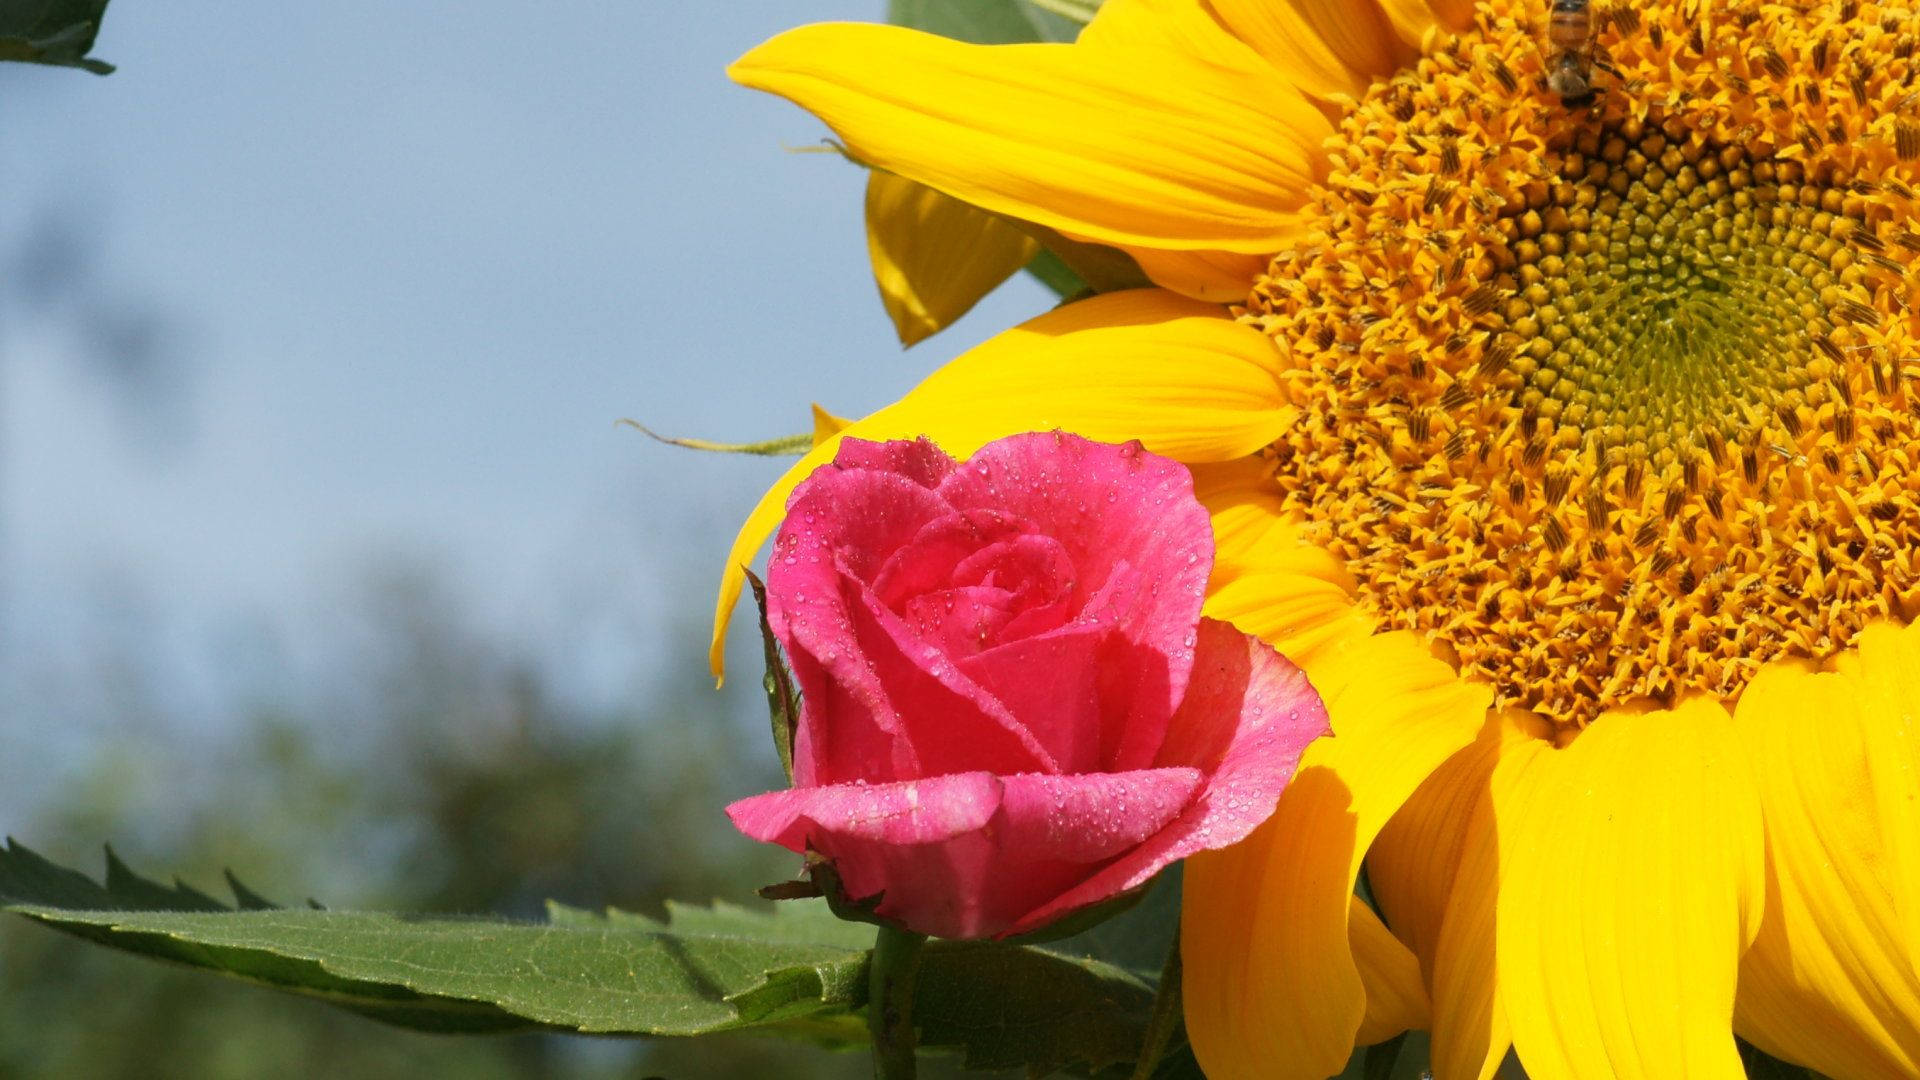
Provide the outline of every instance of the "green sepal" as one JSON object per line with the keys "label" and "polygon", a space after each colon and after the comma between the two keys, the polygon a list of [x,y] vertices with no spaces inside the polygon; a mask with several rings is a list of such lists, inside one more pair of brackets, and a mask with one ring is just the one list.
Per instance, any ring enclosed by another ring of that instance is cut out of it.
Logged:
{"label": "green sepal", "polygon": [[813,447],[815,439],[811,433],[786,436],[749,443],[728,443],[688,437],[667,436],[654,431],[634,420],[622,418],[616,424],[632,427],[658,442],[679,447],[707,452],[759,456],[800,456]]}
{"label": "green sepal", "polygon": [[816,852],[809,852],[806,858],[805,874],[836,917],[845,921],[898,930],[907,929],[903,924],[877,915],[875,911],[884,898],[884,892],[857,899],[848,895],[832,861]]}
{"label": "green sepal", "polygon": [[1056,294],[1064,302],[1071,302],[1093,294],[1093,290],[1055,253],[1045,247],[1025,266],[1025,271]]}
{"label": "green sepal", "polygon": [[[1009,222],[1036,239],[1075,278],[1083,284],[1083,291],[1102,293],[1148,287],[1153,284],[1136,260],[1124,251],[1107,245],[1072,240],[1052,228],[1029,221],[1007,218]],[[1063,297],[1073,300],[1073,294],[1062,293]]]}
{"label": "green sepal", "polygon": [[775,749],[789,784],[793,778],[793,743],[799,717],[799,696],[779,643],[770,626],[766,590],[763,582],[750,570],[746,570],[745,576],[757,606],[766,668],[763,684],[768,700]]}

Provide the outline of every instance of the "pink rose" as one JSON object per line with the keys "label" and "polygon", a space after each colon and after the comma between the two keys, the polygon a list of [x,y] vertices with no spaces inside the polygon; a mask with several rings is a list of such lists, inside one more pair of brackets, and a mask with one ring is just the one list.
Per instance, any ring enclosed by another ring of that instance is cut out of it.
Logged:
{"label": "pink rose", "polygon": [[1266,644],[1199,613],[1213,557],[1211,523],[1182,465],[1132,445],[1112,446],[1061,433],[1035,433],[998,440],[961,465],[929,442],[844,442],[836,459],[796,488],[771,556],[767,585],[770,625],[787,650],[803,701],[793,746],[794,788],[736,801],[727,813],[745,835],[831,860],[847,899],[880,897],[874,914],[909,929],[954,939],[1019,935],[1142,884],[1173,860],[1242,839],[1270,815],[1306,744],[1328,731],[1325,710],[1303,674]]}

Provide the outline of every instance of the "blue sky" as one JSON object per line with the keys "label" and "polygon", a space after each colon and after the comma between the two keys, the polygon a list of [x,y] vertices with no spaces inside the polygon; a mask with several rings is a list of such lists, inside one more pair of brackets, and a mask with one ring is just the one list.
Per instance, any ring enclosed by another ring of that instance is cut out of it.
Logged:
{"label": "blue sky", "polygon": [[734,525],[779,466],[763,459],[702,456],[653,444],[614,421],[631,416],[668,432],[746,440],[804,430],[809,400],[852,414],[888,401],[958,350],[1049,304],[1039,287],[1018,281],[948,334],[902,354],[867,278],[858,171],[830,155],[783,152],[817,143],[825,129],[794,106],[728,84],[724,64],[758,41],[801,20],[881,17],[882,3],[511,3],[145,4],[122,0],[111,8],[95,53],[121,66],[114,76],[0,65],[8,138],[0,148],[0,252],[47,212],[82,215],[95,254],[89,288],[163,313],[186,389],[178,404],[113,397],[82,365],[85,313],[0,320],[0,564],[5,586],[9,715],[0,722],[0,815],[11,811],[86,746],[128,722],[89,673],[103,648],[135,654],[182,724],[214,728],[239,701],[291,693],[331,619],[352,603],[366,561],[398,553],[442,566],[484,624],[531,644],[570,692],[589,702],[629,695],[646,678],[699,679],[703,672],[661,667],[662,641],[687,631],[689,579],[715,572]]}

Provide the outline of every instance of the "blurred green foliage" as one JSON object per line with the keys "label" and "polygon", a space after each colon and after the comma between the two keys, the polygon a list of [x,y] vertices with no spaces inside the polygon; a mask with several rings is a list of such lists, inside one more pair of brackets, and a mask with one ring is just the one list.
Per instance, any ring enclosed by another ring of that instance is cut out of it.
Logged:
{"label": "blurred green foliage", "polygon": [[[760,723],[744,724],[705,681],[700,632],[667,633],[668,671],[679,673],[641,700],[599,716],[565,704],[532,659],[477,631],[446,587],[415,569],[383,574],[355,619],[362,662],[330,675],[360,705],[339,709],[286,700],[258,708],[202,790],[176,792],[176,821],[130,819],[130,798],[166,757],[191,751],[137,738],[101,749],[90,776],[32,822],[9,822],[10,830],[69,863],[98,867],[87,846],[112,838],[135,866],[176,868],[185,880],[218,893],[226,865],[277,903],[300,903],[310,891],[331,906],[538,917],[548,897],[587,909],[610,905],[653,913],[669,898],[750,902],[753,886],[791,876],[791,856],[739,838],[720,812],[729,797],[782,784]],[[867,1073],[865,1058],[745,1036],[642,1042],[535,1035],[453,1038],[395,1030],[314,1002],[111,953],[19,920],[0,921],[0,1077],[162,1080],[173,1078],[455,1076],[466,1078],[851,1077]]]}

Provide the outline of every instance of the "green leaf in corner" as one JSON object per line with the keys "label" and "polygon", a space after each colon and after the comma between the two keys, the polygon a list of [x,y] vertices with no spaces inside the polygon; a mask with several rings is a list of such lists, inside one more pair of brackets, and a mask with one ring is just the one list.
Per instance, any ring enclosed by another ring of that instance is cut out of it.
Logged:
{"label": "green leaf in corner", "polygon": [[0,59],[81,68],[100,75],[112,73],[113,65],[85,56],[92,49],[109,0],[41,0],[37,2],[22,0],[0,0]]}
{"label": "green leaf in corner", "polygon": [[[690,1035],[746,1029],[829,1045],[850,1045],[866,1039],[862,1020],[871,929],[834,919],[820,900],[783,903],[768,913],[720,903],[710,908],[670,905],[664,920],[618,911],[594,913],[552,904],[546,923],[273,908],[249,888],[235,890],[248,910],[235,910],[185,885],[166,886],[139,876],[113,856],[105,886],[10,842],[0,853],[0,908],[116,949],[215,971],[312,997],[391,1024],[443,1032],[482,1032],[534,1028],[627,1035]],[[1154,994],[1148,980],[1111,964],[1048,949],[979,942],[934,942],[924,955],[917,1015],[923,1046],[955,1049],[971,1067],[1097,1070],[1129,1062],[1139,1045]]]}

